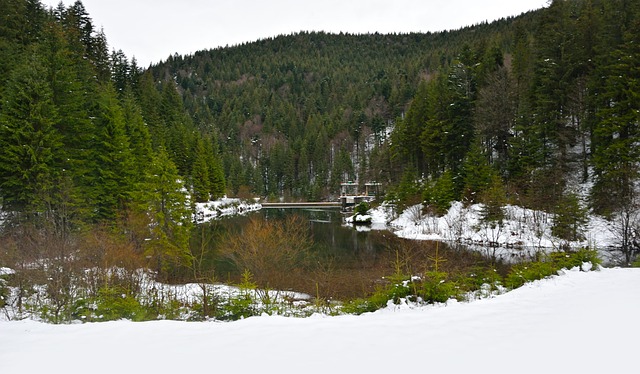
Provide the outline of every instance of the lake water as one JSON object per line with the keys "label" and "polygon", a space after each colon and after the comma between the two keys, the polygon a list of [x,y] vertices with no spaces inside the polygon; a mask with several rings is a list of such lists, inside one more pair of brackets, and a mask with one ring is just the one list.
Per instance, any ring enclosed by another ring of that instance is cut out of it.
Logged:
{"label": "lake water", "polygon": [[200,225],[207,232],[213,245],[209,255],[210,264],[214,266],[217,279],[229,283],[238,282],[242,271],[228,258],[215,254],[225,247],[225,238],[231,237],[242,238],[250,234],[243,232],[252,219],[261,218],[267,220],[283,220],[292,215],[301,216],[309,229],[309,233],[313,241],[313,247],[308,258],[311,262],[294,269],[290,268],[279,270],[271,263],[271,278],[260,277],[261,268],[255,268],[256,281],[278,289],[305,292],[312,295],[318,294],[328,298],[343,299],[368,295],[380,285],[386,282],[385,277],[398,273],[414,275],[436,270],[456,274],[477,266],[486,267],[489,263],[486,258],[461,246],[451,247],[444,243],[403,239],[386,230],[359,231],[352,226],[344,224],[344,215],[337,209],[314,209],[265,209],[245,215],[225,218]]}

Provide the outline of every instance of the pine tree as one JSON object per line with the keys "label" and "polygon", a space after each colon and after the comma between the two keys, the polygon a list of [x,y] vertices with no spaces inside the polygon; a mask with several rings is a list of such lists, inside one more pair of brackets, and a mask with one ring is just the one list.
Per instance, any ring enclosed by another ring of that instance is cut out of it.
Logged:
{"label": "pine tree", "polygon": [[99,91],[95,110],[96,140],[94,150],[94,170],[86,177],[94,180],[93,197],[95,204],[95,219],[102,221],[113,222],[120,211],[124,211],[127,205],[131,203],[134,186],[134,167],[135,159],[131,151],[126,129],[125,119],[118,101],[116,91],[110,83],[101,87]]}
{"label": "pine tree", "polygon": [[155,262],[156,270],[166,277],[172,275],[169,273],[177,267],[190,263],[189,240],[192,224],[192,216],[186,190],[175,166],[164,149],[161,148],[155,156],[149,168],[149,175],[147,188],[148,194],[148,214],[151,219],[151,237],[147,244],[146,252]]}
{"label": "pine tree", "polygon": [[31,213],[41,212],[50,207],[52,200],[52,192],[60,177],[60,161],[59,156],[62,145],[62,139],[56,128],[58,114],[53,99],[53,91],[46,79],[47,73],[40,56],[31,49],[27,58],[13,73],[2,95],[4,104],[0,113],[0,193],[3,198],[3,206],[5,210],[16,211],[23,211]]}
{"label": "pine tree", "polygon": [[152,156],[151,136],[142,116],[142,112],[135,98],[132,88],[126,88],[120,101],[127,135],[129,140],[130,149],[133,155],[135,161],[133,166],[135,175],[141,179],[146,169],[151,162]]}
{"label": "pine tree", "polygon": [[433,209],[437,215],[442,215],[446,214],[451,206],[452,202],[457,200],[458,196],[456,192],[456,188],[452,172],[448,169],[438,178],[435,181],[431,181],[424,190],[423,195],[423,199],[426,205]]}
{"label": "pine tree", "polygon": [[483,153],[479,144],[476,141],[472,146],[465,159],[463,167],[464,189],[464,196],[469,202],[474,203],[478,202],[481,194],[490,187],[496,175],[497,175],[490,165],[486,157]]}
{"label": "pine tree", "polygon": [[211,186],[210,183],[209,168],[207,164],[207,154],[203,139],[198,137],[195,150],[195,159],[193,164],[191,173],[192,177],[192,184],[193,196],[196,202],[204,202],[209,201],[210,197]]}
{"label": "pine tree", "polygon": [[44,39],[38,47],[46,68],[46,76],[51,85],[53,92],[53,100],[59,114],[56,126],[62,137],[63,146],[59,153],[60,158],[64,161],[62,167],[70,180],[69,184],[74,186],[72,193],[79,207],[89,216],[93,186],[89,178],[85,177],[91,173],[93,160],[92,154],[94,145],[96,130],[90,118],[90,110],[95,104],[97,82],[94,78],[95,74],[89,62],[82,56],[73,51],[69,44],[65,30],[58,23],[49,23],[44,31]]}
{"label": "pine tree", "polygon": [[218,151],[217,141],[213,136],[210,140],[205,138],[205,147],[206,155],[205,155],[208,168],[209,183],[210,189],[210,194],[213,199],[216,199],[224,196],[226,192],[226,182],[222,163],[220,155]]}
{"label": "pine tree", "polygon": [[635,197],[635,184],[640,174],[638,163],[640,156],[640,48],[637,35],[640,31],[640,20],[637,20],[625,36],[625,43],[613,54],[613,58],[609,65],[604,68],[603,76],[607,77],[603,92],[599,95],[602,103],[597,113],[598,121],[595,126],[594,135],[594,153],[593,158],[596,176],[596,181],[592,193],[596,210],[601,213],[609,213],[629,204]]}
{"label": "pine tree", "polygon": [[505,188],[500,177],[495,174],[492,178],[491,183],[485,191],[484,190],[480,197],[480,201],[483,205],[480,216],[482,221],[485,223],[496,224],[501,224],[505,216],[505,212],[504,207],[507,201]]}
{"label": "pine tree", "polygon": [[581,204],[578,196],[574,193],[568,193],[563,195],[556,207],[552,230],[553,235],[564,240],[571,241],[583,240],[584,238],[583,234],[584,226],[588,221],[587,217],[588,211]]}

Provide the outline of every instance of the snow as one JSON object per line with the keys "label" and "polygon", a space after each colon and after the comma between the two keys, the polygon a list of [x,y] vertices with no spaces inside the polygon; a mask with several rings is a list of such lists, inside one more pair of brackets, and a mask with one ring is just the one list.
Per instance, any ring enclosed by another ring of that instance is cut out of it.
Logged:
{"label": "snow", "polygon": [[289,318],[278,316],[261,316],[230,323],[157,321],[140,323],[124,321],[70,325],[50,325],[28,320],[0,323],[0,372],[7,373],[138,373],[213,372],[236,373],[331,373],[354,372],[369,373],[424,372],[449,373],[637,373],[636,346],[632,343],[640,334],[637,317],[640,313],[640,269],[614,268],[588,272],[565,271],[562,275],[531,283],[499,296],[467,303],[451,303],[418,308],[394,307],[358,316],[331,317],[316,315],[309,318]]}
{"label": "snow", "polygon": [[263,207],[257,201],[253,203],[240,200],[241,199],[224,197],[220,199],[203,203],[196,203],[196,220],[200,223],[205,222],[222,217],[239,214],[243,214],[254,211],[260,210]]}
{"label": "snow", "polygon": [[505,207],[505,218],[501,224],[488,224],[481,221],[482,204],[465,206],[460,202],[454,202],[445,216],[439,217],[423,213],[421,204],[409,207],[398,216],[394,217],[391,208],[384,204],[370,212],[373,218],[374,227],[390,229],[399,237],[417,240],[435,240],[462,243],[473,249],[505,259],[516,256],[525,257],[540,251],[558,250],[565,245],[575,248],[587,247],[599,249],[602,258],[606,261],[613,255],[607,250],[616,245],[616,238],[611,223],[599,216],[591,215],[584,229],[584,240],[568,242],[552,236],[553,215],[543,212],[510,205]]}

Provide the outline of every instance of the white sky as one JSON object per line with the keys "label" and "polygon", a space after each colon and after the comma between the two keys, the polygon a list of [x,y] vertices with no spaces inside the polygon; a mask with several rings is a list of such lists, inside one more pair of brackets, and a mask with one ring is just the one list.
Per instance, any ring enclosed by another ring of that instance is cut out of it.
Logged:
{"label": "white sky", "polygon": [[[253,41],[264,38],[301,31],[316,31],[362,33],[372,32],[391,33],[442,31],[493,20],[546,6],[547,0],[314,0],[307,1],[300,0],[82,0],[97,29],[103,28],[111,49],[122,49],[129,58],[135,56],[141,68],[163,60],[173,53],[188,54],[201,50]],[[60,0],[40,0],[44,5],[56,6]],[[67,6],[76,0],[63,0]]]}

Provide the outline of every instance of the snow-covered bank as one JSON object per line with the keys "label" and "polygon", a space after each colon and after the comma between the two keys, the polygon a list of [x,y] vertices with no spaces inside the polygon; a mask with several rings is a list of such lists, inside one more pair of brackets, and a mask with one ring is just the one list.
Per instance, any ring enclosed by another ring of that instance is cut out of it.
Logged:
{"label": "snow-covered bank", "polygon": [[248,202],[235,198],[224,197],[220,199],[203,203],[196,203],[196,222],[201,223],[206,222],[221,217],[239,214],[243,214],[254,211],[260,210],[263,207],[257,202]]}
{"label": "snow-covered bank", "polygon": [[359,316],[315,317],[300,319],[277,317],[254,317],[231,323],[194,323],[163,321],[136,323],[126,321],[73,325],[49,325],[27,320],[0,323],[0,372],[7,373],[168,373],[172,372],[277,373],[325,373],[329,372],[404,373],[424,372],[447,373],[630,373],[637,371],[634,340],[640,335],[640,325],[636,321],[640,311],[640,269],[604,269],[593,272],[569,271],[564,275],[536,282],[491,299],[412,309],[387,309]]}
{"label": "snow-covered bank", "polygon": [[420,204],[407,208],[400,215],[395,216],[392,209],[384,204],[370,212],[373,221],[372,228],[387,228],[400,237],[417,240],[435,240],[462,243],[470,247],[502,258],[529,255],[538,251],[547,251],[558,250],[564,246],[576,248],[586,247],[599,249],[604,261],[610,260],[611,254],[607,249],[616,245],[615,228],[602,217],[590,216],[584,228],[584,241],[567,242],[552,235],[553,215],[546,213],[509,205],[504,207],[505,217],[501,224],[482,223],[481,218],[482,205],[477,204],[466,207],[461,202],[454,202],[445,216],[439,217],[425,214]]}

